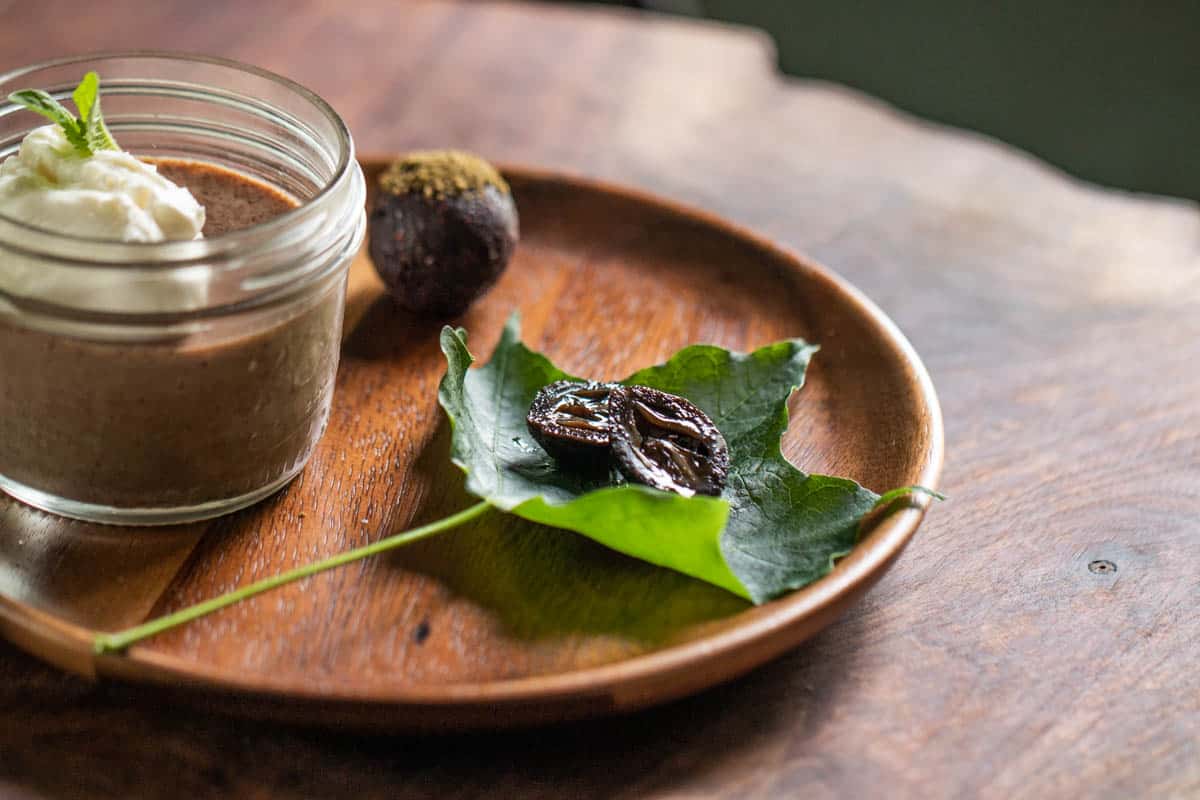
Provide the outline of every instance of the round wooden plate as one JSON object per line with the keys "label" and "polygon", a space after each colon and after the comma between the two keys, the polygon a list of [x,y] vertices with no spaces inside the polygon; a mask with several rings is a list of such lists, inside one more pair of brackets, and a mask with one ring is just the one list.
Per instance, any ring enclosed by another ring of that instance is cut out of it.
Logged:
{"label": "round wooden plate", "polygon": [[[69,522],[0,499],[0,633],[32,653],[79,674],[155,684],[190,700],[252,714],[368,727],[447,728],[511,725],[619,712],[673,699],[734,677],[793,647],[831,622],[879,577],[912,537],[926,509],[921,501],[884,519],[826,579],[757,609],[707,584],[621,556],[575,534],[532,526],[494,512],[468,527],[277,590],[152,639],[121,656],[92,657],[92,632],[118,629],[295,566],[443,516],[471,503],[448,456],[448,431],[435,394],[444,367],[436,324],[402,315],[387,301],[364,253],[351,270],[343,360],[329,430],[300,480],[253,509],[214,522],[167,529],[125,529]],[[616,378],[699,341],[744,350],[794,335],[822,344],[805,386],[795,397],[784,451],[801,469],[853,477],[876,491],[914,483],[934,487],[942,464],[943,434],[935,392],[917,355],[892,323],[861,294],[828,271],[718,219],[628,189],[522,168],[505,170],[518,199],[523,239],[501,283],[463,318],[475,353],[485,360],[513,308],[523,311],[525,339],[571,373]],[[363,162],[372,186],[384,160]]]}

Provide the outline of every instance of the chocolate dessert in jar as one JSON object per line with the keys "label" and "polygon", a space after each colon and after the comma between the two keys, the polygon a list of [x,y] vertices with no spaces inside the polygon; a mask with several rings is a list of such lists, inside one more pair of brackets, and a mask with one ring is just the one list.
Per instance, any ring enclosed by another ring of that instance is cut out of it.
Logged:
{"label": "chocolate dessert in jar", "polygon": [[[323,100],[296,84],[255,68],[221,60],[157,52],[59,60],[0,76],[0,97],[35,86],[68,106],[79,79],[93,70],[100,75],[104,119],[121,151],[85,168],[69,158],[43,118],[0,100],[0,163],[0,223],[0,488],[19,500],[59,515],[118,524],[168,524],[216,516],[250,505],[282,487],[303,469],[327,423],[338,362],[346,275],[365,233],[364,183],[345,124]],[[28,187],[43,181],[72,191],[42,197]],[[103,194],[112,187],[132,187],[123,198]],[[21,183],[22,170],[38,176]]]}

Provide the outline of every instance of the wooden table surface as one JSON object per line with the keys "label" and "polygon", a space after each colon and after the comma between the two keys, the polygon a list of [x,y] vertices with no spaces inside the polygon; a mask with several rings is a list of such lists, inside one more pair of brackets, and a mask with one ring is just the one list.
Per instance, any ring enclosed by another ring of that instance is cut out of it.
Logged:
{"label": "wooden table surface", "polygon": [[69,678],[0,643],[0,797],[698,798],[1198,796],[1200,790],[1200,576],[1200,371],[1200,217],[1194,204],[1098,190],[978,135],[926,125],[845,88],[779,78],[765,37],[749,31],[607,11],[541,6],[307,2],[0,2],[0,70],[51,56],[98,49],[162,47],[230,56],[281,72],[316,89],[344,114],[364,153],[443,145],[625,182],[719,212],[822,260],[864,290],[896,320],[923,356],[941,395],[947,431],[946,502],[936,507],[895,569],[846,617],[797,651],[731,685],[635,717],[498,735],[379,737],[247,722],[169,705],[152,693]]}

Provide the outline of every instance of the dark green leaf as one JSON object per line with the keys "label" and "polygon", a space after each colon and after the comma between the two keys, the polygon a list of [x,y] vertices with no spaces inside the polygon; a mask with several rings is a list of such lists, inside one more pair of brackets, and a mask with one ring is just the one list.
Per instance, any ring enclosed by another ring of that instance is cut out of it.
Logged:
{"label": "dark green leaf", "polygon": [[743,596],[748,594],[729,570],[721,554],[720,535],[730,510],[726,501],[708,497],[685,498],[636,485],[613,485],[607,476],[585,477],[561,469],[533,440],[526,429],[525,416],[537,390],[549,383],[569,376],[519,342],[519,322],[515,316],[508,324],[490,362],[478,370],[467,370],[473,359],[466,345],[465,331],[445,328],[440,341],[449,365],[438,395],[453,425],[452,460],[467,473],[467,489],[504,510],[533,521],[578,532],[626,554],[697,577]]}
{"label": "dark green leaf", "polygon": [[710,346],[692,346],[680,351],[667,363],[638,372],[627,380],[686,397],[708,413],[727,439],[731,458],[730,481],[723,496],[731,503],[731,517],[721,540],[723,556],[755,602],[761,603],[816,580],[829,572],[835,559],[848,553],[856,543],[859,519],[873,507],[877,496],[851,480],[802,473],[783,458],[779,443],[788,423],[787,401],[792,391],[802,386],[809,361],[818,348],[798,339],[777,342],[745,355]]}
{"label": "dark green leaf", "polygon": [[688,398],[707,413],[726,437],[731,457],[730,480],[722,498],[681,497],[634,485],[615,485],[612,475],[585,477],[560,468],[527,434],[524,417],[539,387],[570,376],[519,342],[519,324],[515,316],[508,324],[489,364],[477,370],[467,370],[473,360],[466,346],[465,331],[446,328],[441,338],[448,366],[439,397],[453,424],[453,461],[467,472],[467,489],[503,509],[543,524],[575,530],[622,552],[700,578],[761,603],[827,575],[836,560],[855,547],[860,522],[880,497],[849,479],[803,474],[783,458],[779,443],[788,423],[787,398],[803,384],[806,368],[817,348],[799,339],[778,342],[745,355],[706,345],[686,347],[664,364],[640,371],[623,382],[650,386]]}

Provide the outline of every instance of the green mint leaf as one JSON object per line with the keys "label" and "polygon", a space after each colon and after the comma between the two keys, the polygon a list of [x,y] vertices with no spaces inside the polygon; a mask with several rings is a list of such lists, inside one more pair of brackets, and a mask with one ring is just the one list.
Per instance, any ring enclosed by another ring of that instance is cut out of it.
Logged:
{"label": "green mint leaf", "polygon": [[488,365],[474,370],[463,330],[444,329],[441,344],[449,365],[438,396],[452,423],[452,458],[467,474],[467,490],[525,519],[579,532],[618,551],[690,575],[761,603],[818,580],[857,544],[861,520],[878,504],[879,496],[849,479],[801,473],[782,456],[779,443],[788,423],[787,401],[793,390],[799,388],[816,347],[798,339],[777,342],[745,355],[706,345],[686,347],[664,364],[639,371],[624,382],[646,385],[686,397],[712,417],[730,445],[730,482],[722,498],[682,497],[632,485],[613,485],[605,476],[587,478],[562,469],[531,439],[524,424],[527,410],[539,387],[570,376],[520,342],[516,316],[508,323]]}
{"label": "green mint leaf", "polygon": [[45,91],[29,89],[12,93],[8,96],[9,100],[43,116],[58,124],[62,129],[67,139],[81,156],[91,156],[91,151],[84,128],[69,111]]}
{"label": "green mint leaf", "polygon": [[104,150],[120,150],[104,121],[101,109],[98,74],[93,71],[86,74],[72,96],[78,108],[88,146],[92,152]]}
{"label": "green mint leaf", "polygon": [[100,103],[99,78],[96,72],[88,71],[72,94],[79,113],[78,119],[69,110],[47,93],[40,90],[22,90],[9,95],[9,100],[50,119],[61,127],[67,139],[81,156],[88,157],[100,150],[120,150],[103,119]]}
{"label": "green mint leaf", "polygon": [[90,70],[83,78],[75,90],[72,96],[78,110],[78,116],[86,128],[93,105],[98,98],[99,86],[98,74]]}

